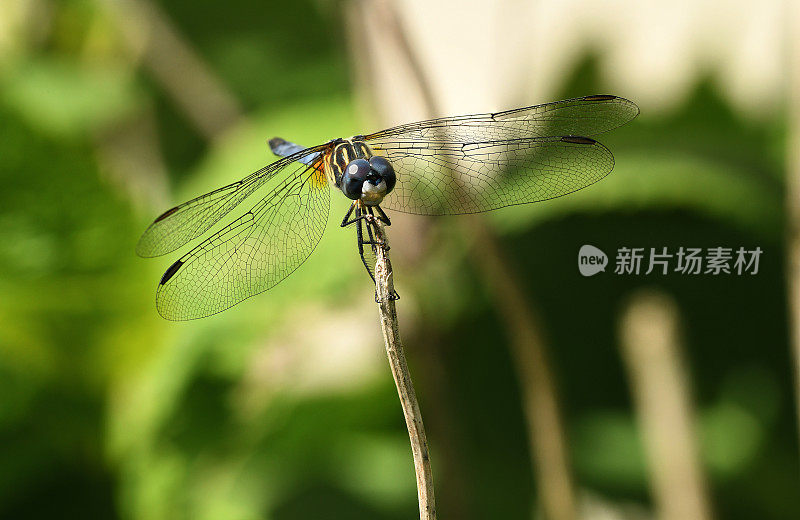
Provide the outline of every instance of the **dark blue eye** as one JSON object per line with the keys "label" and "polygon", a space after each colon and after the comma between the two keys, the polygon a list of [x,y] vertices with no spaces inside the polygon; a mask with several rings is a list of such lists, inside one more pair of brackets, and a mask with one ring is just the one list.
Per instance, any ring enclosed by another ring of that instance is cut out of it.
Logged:
{"label": "dark blue eye", "polygon": [[393,167],[389,161],[383,157],[379,156],[374,156],[370,159],[369,163],[373,171],[381,177],[386,182],[386,193],[391,192],[396,183],[396,176]]}
{"label": "dark blue eye", "polygon": [[344,194],[349,198],[353,200],[359,199],[362,194],[362,187],[364,182],[370,174],[370,163],[364,159],[356,159],[348,164],[342,173],[341,188]]}

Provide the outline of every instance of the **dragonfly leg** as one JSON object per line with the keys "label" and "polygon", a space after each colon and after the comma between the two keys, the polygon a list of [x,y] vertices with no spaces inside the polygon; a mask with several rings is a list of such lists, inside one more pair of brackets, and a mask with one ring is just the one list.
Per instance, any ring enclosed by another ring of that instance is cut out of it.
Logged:
{"label": "dragonfly leg", "polygon": [[[379,216],[374,215],[371,207],[367,207],[368,215],[365,219],[365,224],[367,232],[370,241],[364,241],[365,244],[369,244],[373,249],[373,254],[377,255],[376,247],[382,247],[387,251],[390,249],[382,238],[379,238],[379,230],[377,220],[384,220]],[[398,293],[393,289],[389,296],[389,300],[398,300],[400,297]],[[380,303],[376,291],[375,299],[377,303]],[[374,276],[372,272],[370,274],[374,281]],[[373,226],[375,230],[373,233]]]}
{"label": "dragonfly leg", "polygon": [[[359,201],[354,201],[349,208],[342,221],[340,227],[346,227],[362,219],[370,220],[370,218],[379,220],[389,227],[391,223],[389,218],[380,206],[367,206],[362,209],[362,206]],[[378,213],[376,214],[373,212],[373,208]],[[351,218],[354,212],[356,216]]]}
{"label": "dragonfly leg", "polygon": [[[358,216],[354,221],[356,224],[357,242],[359,255],[364,266],[373,283],[376,283],[374,272],[374,259],[376,255],[376,248],[379,243],[375,236],[372,226],[375,226],[374,218],[368,218],[372,215],[367,215]],[[365,254],[365,245],[372,248],[370,260]],[[396,300],[400,297],[395,290],[390,296],[390,300]],[[375,294],[375,302],[379,303],[378,295],[376,289]],[[363,229],[366,228],[366,237]]]}
{"label": "dragonfly leg", "polygon": [[[378,238],[377,225],[378,227],[377,221],[385,222],[380,215],[376,216],[373,211],[373,207],[367,205],[366,209],[366,213],[363,217],[366,223],[366,227],[368,232],[369,240],[363,243],[375,246],[382,246],[389,250],[389,248],[382,239]],[[373,226],[376,230],[373,234]]]}
{"label": "dragonfly leg", "polygon": [[375,206],[374,207],[378,214],[376,217],[377,218],[382,221],[385,225],[390,226],[391,222],[389,218],[382,209],[379,205]]}
{"label": "dragonfly leg", "polygon": [[[350,207],[341,224],[342,228],[356,223],[356,229],[358,252],[364,266],[373,283],[375,283],[374,270],[374,259],[376,256],[376,247],[384,245],[383,241],[377,238],[375,229],[378,225],[377,221],[380,220],[388,225],[388,218],[383,212],[379,210],[379,215],[374,214],[371,207],[367,206],[364,210],[361,205],[356,200]],[[372,254],[369,260],[365,254],[365,245],[372,248]],[[395,300],[399,299],[399,295],[394,290],[390,296],[390,299]],[[379,302],[376,290],[375,295],[376,302]],[[366,237],[365,235],[364,228],[366,228]]]}
{"label": "dragonfly leg", "polygon": [[378,226],[375,222],[375,218],[373,214],[372,209],[368,207],[367,210],[367,215],[365,219],[365,225],[367,232],[368,240],[363,243],[373,246],[373,251],[377,245],[383,245],[383,241],[376,239],[377,232],[376,234],[373,230],[373,227]]}
{"label": "dragonfly leg", "polygon": [[[369,226],[369,220],[367,220],[367,214],[362,214],[362,210],[360,204],[356,201],[351,206],[341,224],[342,227],[348,226],[352,224],[356,224],[357,245],[360,258],[371,279],[375,282],[372,266],[365,256],[364,244],[374,247],[374,240],[372,240],[372,232]],[[364,240],[364,234],[363,227],[366,223],[370,240]],[[355,217],[349,220],[349,218],[355,209]]]}
{"label": "dragonfly leg", "polygon": [[[361,211],[361,207],[358,201],[354,201],[351,205],[341,223],[341,227],[346,227],[365,218]],[[355,209],[355,217],[351,219],[350,218],[354,211]]]}
{"label": "dragonfly leg", "polygon": [[363,230],[362,226],[364,221],[363,219],[361,220],[356,220],[357,224],[356,228],[357,232],[357,243],[359,255],[364,266],[373,282],[375,282],[373,271],[370,265],[365,256],[364,252],[364,248],[365,242],[363,238]]}

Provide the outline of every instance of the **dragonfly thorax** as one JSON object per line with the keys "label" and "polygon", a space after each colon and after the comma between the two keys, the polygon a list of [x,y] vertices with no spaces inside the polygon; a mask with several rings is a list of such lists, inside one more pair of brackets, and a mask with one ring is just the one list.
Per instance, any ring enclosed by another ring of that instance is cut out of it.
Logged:
{"label": "dragonfly thorax", "polygon": [[380,156],[374,156],[368,146],[360,140],[344,141],[336,146],[330,157],[329,166],[336,185],[347,197],[353,200],[359,200],[367,206],[375,206],[381,203],[384,197],[394,188],[396,181],[394,169],[387,159]]}

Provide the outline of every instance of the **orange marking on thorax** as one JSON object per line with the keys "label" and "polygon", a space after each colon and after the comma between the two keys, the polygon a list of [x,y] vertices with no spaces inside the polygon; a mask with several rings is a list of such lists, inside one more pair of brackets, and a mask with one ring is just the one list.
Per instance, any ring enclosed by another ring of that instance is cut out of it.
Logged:
{"label": "orange marking on thorax", "polygon": [[311,178],[312,186],[315,188],[322,188],[328,186],[329,176],[327,169],[328,159],[331,153],[321,154],[322,155],[310,166],[315,170]]}

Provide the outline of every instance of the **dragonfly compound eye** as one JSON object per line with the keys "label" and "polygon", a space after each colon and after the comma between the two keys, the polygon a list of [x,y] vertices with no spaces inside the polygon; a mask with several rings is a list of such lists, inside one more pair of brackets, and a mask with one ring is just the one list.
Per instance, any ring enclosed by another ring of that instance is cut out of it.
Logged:
{"label": "dragonfly compound eye", "polygon": [[382,156],[373,156],[369,161],[372,171],[385,181],[386,185],[386,193],[391,192],[396,183],[396,176],[393,168],[390,162]]}
{"label": "dragonfly compound eye", "polygon": [[362,197],[362,188],[370,173],[370,165],[368,161],[364,159],[356,159],[348,164],[343,172],[341,184],[343,192],[349,199],[356,200]]}

